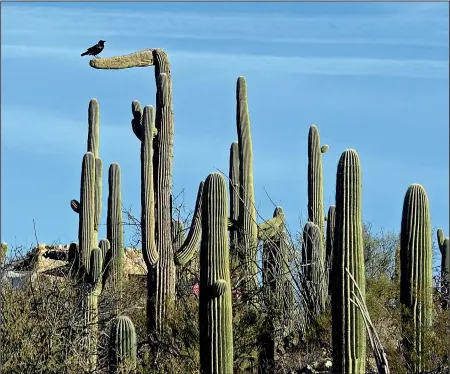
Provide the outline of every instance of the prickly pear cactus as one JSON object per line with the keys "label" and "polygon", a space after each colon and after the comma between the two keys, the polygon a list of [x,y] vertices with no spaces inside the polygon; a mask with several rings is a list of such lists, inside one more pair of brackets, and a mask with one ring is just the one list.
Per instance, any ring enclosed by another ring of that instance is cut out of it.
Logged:
{"label": "prickly pear cactus", "polygon": [[134,325],[128,316],[119,316],[114,322],[111,329],[110,339],[109,368],[110,374],[122,373],[125,374],[134,373],[136,370],[137,344],[136,334]]}
{"label": "prickly pear cactus", "polygon": [[325,153],[328,149],[328,145],[320,146],[320,137],[318,129],[315,125],[312,125],[309,130],[308,141],[308,220],[318,225],[323,237],[323,241],[325,240],[324,225],[323,189],[322,153]]}
{"label": "prickly pear cactus", "polygon": [[347,374],[356,374],[365,373],[366,353],[366,332],[363,317],[356,305],[352,303],[353,293],[358,294],[355,286],[346,270],[347,269],[356,281],[364,298],[365,296],[365,273],[362,220],[362,192],[361,169],[359,157],[356,151],[350,149],[343,152],[338,163],[336,183],[335,238],[333,260],[332,324],[333,356],[333,367],[336,372]]}
{"label": "prickly pear cactus", "polygon": [[425,190],[420,184],[412,184],[408,189],[405,196],[402,215],[400,242],[400,301],[404,309],[403,313],[405,345],[411,356],[409,357],[413,365],[413,371],[418,373],[424,370],[421,354],[423,348],[422,343],[426,329],[430,326],[432,314],[432,237],[428,198]]}
{"label": "prickly pear cactus", "polygon": [[212,172],[207,178],[204,186],[202,208],[202,235],[200,255],[200,305],[199,309],[200,327],[200,352],[201,372],[205,374],[233,374],[233,343],[232,320],[232,308],[229,261],[228,224],[228,206],[226,184],[221,174]]}

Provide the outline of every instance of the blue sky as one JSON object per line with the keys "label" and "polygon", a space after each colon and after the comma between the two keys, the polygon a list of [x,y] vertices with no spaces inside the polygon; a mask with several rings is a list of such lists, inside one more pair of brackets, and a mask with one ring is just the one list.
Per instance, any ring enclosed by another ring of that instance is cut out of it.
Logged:
{"label": "blue sky", "polygon": [[[307,138],[310,124],[318,125],[322,141],[331,147],[323,157],[325,210],[334,202],[336,165],[341,154],[347,147],[356,149],[361,158],[363,181],[363,218],[378,229],[399,231],[403,199],[408,186],[413,183],[421,183],[428,193],[433,228],[443,227],[447,236],[449,229],[449,90],[448,3],[124,3],[2,3],[1,90],[1,145],[2,153],[1,240],[13,245],[31,246],[34,241],[33,218],[40,243],[67,243],[77,240],[78,216],[70,209],[69,200],[79,197],[81,162],[86,149],[88,102],[95,97],[99,100],[101,124],[100,155],[104,164],[104,193],[102,223],[106,223],[107,169],[112,162],[119,162],[122,170],[122,195],[124,205],[140,216],[140,177],[139,144],[131,129],[131,101],[137,99],[145,106],[155,102],[154,74],[152,68],[115,71],[94,71],[80,54],[100,39],[106,40],[105,57],[159,47],[167,50],[172,64],[175,123],[174,168],[174,195],[181,193],[188,210],[193,209],[199,181],[218,169],[228,173],[229,146],[237,137],[235,119],[235,89],[237,76],[244,75],[247,80],[254,152],[255,195],[260,214],[267,219],[272,216],[273,206],[268,197],[285,209],[291,231],[296,231],[307,216]],[[126,241],[128,245],[131,232],[126,230]],[[101,238],[107,233],[103,224]]]}

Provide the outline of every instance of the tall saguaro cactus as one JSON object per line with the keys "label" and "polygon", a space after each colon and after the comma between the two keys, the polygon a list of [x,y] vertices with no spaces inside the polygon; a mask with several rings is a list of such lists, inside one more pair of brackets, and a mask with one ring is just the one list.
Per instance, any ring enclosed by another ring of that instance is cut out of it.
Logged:
{"label": "tall saguaro cactus", "polygon": [[403,319],[407,327],[404,331],[405,344],[412,358],[414,372],[419,373],[424,369],[422,359],[423,341],[426,328],[430,326],[432,310],[432,237],[428,198],[425,189],[420,184],[412,184],[408,189],[405,196],[402,215],[400,242],[400,301],[404,308]]}
{"label": "tall saguaro cactus", "polygon": [[[235,221],[239,221],[239,207],[240,203],[239,194],[240,179],[239,175],[239,146],[237,140],[231,144],[230,150],[229,167],[229,180],[230,202],[230,217]],[[230,250],[232,256],[236,256],[236,248],[238,241],[238,233],[235,229],[230,232]]]}
{"label": "tall saguaro cactus", "polygon": [[312,125],[309,130],[308,141],[308,220],[316,224],[319,228],[321,232],[323,241],[325,240],[324,225],[323,189],[322,153],[325,153],[328,149],[328,145],[320,146],[320,137],[318,129],[315,125]]}
{"label": "tall saguaro cactus", "polygon": [[79,252],[82,266],[83,265],[89,272],[91,252],[94,246],[95,240],[94,228],[95,214],[95,158],[93,152],[87,152],[83,157],[81,177],[80,200],[78,211],[79,215]]}
{"label": "tall saguaro cactus", "polygon": [[312,222],[307,222],[304,227],[303,234],[302,257],[306,279],[309,283],[308,288],[311,298],[311,304],[320,312],[324,310],[327,296],[327,280],[325,264],[325,255],[324,246],[322,240],[322,235],[319,226]]}
{"label": "tall saguaro cactus", "polygon": [[[147,244],[147,256],[149,301],[148,312],[148,326],[151,331],[161,332],[167,313],[167,306],[175,300],[175,270],[173,244],[171,235],[172,215],[172,170],[174,126],[173,113],[171,72],[169,59],[166,53],[161,49],[149,49],[127,55],[90,60],[90,66],[97,69],[120,69],[151,66],[155,66],[156,94],[156,114],[155,125],[157,134],[154,139],[153,146],[153,186],[154,190],[155,244],[156,251],[149,250],[151,244]],[[134,132],[138,136],[139,130]]]}
{"label": "tall saguaro cactus", "polygon": [[437,238],[438,244],[441,254],[441,277],[442,299],[442,305],[444,309],[448,309],[450,306],[450,252],[449,237],[445,237],[443,229],[438,229],[437,234]]}
{"label": "tall saguaro cactus", "polygon": [[110,248],[107,252],[106,263],[107,261],[107,266],[108,282],[115,291],[115,292],[120,294],[122,290],[123,276],[124,260],[125,254],[124,250],[123,227],[122,207],[121,188],[121,171],[118,163],[113,163],[110,165],[108,178],[109,186],[108,204],[107,225],[107,237],[110,244]]}
{"label": "tall saguaro cactus", "polygon": [[333,273],[332,312],[333,368],[336,373],[349,374],[359,374],[365,372],[366,353],[366,332],[363,317],[357,306],[351,301],[358,292],[347,271],[352,275],[360,289],[363,297],[365,297],[365,274],[362,217],[362,191],[361,170],[359,157],[356,151],[350,149],[343,152],[338,163],[336,183],[336,197],[335,238],[333,260]]}
{"label": "tall saguaro cactus", "polygon": [[326,257],[325,261],[327,266],[328,272],[328,289],[330,295],[332,290],[331,288],[333,256],[334,250],[334,242],[335,220],[335,206],[331,205],[329,208],[327,218],[326,242]]}
{"label": "tall saguaro cactus", "polygon": [[277,233],[271,238],[266,239],[263,246],[262,263],[263,270],[262,275],[263,283],[269,312],[266,320],[266,324],[268,328],[268,335],[263,343],[264,351],[260,358],[260,371],[265,372],[273,372],[273,363],[276,359],[276,354],[277,348],[282,344],[283,331],[283,327],[289,319],[289,315],[291,307],[290,289],[289,255],[287,251],[287,237],[284,225],[284,210],[280,207],[276,207],[272,217],[280,217],[283,223]]}
{"label": "tall saguaro cactus", "polygon": [[229,263],[227,194],[225,180],[219,173],[212,173],[207,178],[204,185],[202,209],[202,235],[200,255],[200,305],[199,309],[200,327],[200,358],[201,372],[205,374],[233,374],[233,368],[232,305]]}
{"label": "tall saguaro cactus", "polygon": [[248,108],[247,89],[245,77],[240,76],[237,81],[236,99],[237,103],[236,116],[238,136],[239,162],[239,194],[240,198],[239,213],[239,239],[238,243],[240,251],[243,251],[243,255],[245,259],[245,266],[246,274],[249,280],[247,290],[257,285],[257,255],[258,233],[254,193],[253,170],[253,157],[251,133],[250,121]]}
{"label": "tall saguaro cactus", "polygon": [[[92,99],[89,104],[88,113],[88,125],[87,152],[92,153],[94,159],[92,168],[92,176],[86,180],[82,180],[82,184],[87,182],[93,186],[88,188],[93,190],[93,197],[89,196],[89,203],[93,207],[88,209],[93,212],[92,220],[87,221],[86,218],[81,218],[81,210],[85,216],[86,212],[86,206],[82,208],[81,197],[80,195],[80,203],[76,200],[71,200],[71,206],[74,211],[80,215],[80,226],[81,228],[81,219],[91,226],[92,233],[87,234],[88,226],[84,226],[83,233],[79,232],[79,238],[81,249],[81,260],[88,270],[90,263],[90,252],[93,246],[90,246],[86,249],[84,244],[81,243],[81,236],[84,241],[88,239],[94,243],[98,243],[98,233],[101,216],[102,202],[102,161],[99,157],[99,105],[97,99]],[[81,186],[82,191],[86,187]]]}

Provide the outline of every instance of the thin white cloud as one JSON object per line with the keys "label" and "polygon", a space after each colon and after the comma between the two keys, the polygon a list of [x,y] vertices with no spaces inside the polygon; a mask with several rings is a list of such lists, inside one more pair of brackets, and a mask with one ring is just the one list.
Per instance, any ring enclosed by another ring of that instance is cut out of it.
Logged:
{"label": "thin white cloud", "polygon": [[370,44],[436,46],[445,47],[448,43],[448,15],[438,6],[424,8],[412,3],[409,7],[392,7],[393,12],[376,15],[353,16],[349,15],[339,15],[316,17],[303,16],[299,17],[286,14],[213,14],[188,12],[112,11],[91,8],[87,4],[85,8],[53,7],[41,7],[22,4],[4,6],[2,19],[4,36],[11,37],[46,35],[52,38],[62,31],[67,35],[82,37],[89,37],[94,34],[126,38],[144,35],[154,39],[218,40],[300,44]]}
{"label": "thin white cloud", "polygon": [[[448,79],[449,62],[440,60],[382,59],[358,58],[309,58],[285,56],[237,54],[225,53],[189,52],[177,50],[167,50],[173,65],[179,64],[179,68],[195,66],[205,71],[214,71],[226,70],[239,65],[241,72],[252,71],[259,71],[263,72],[276,70],[282,73],[318,75],[372,76],[383,76],[419,78],[433,78]],[[9,45],[2,45],[2,60],[22,58],[44,58],[73,59],[79,57],[79,50],[72,48],[65,48],[41,46]],[[119,50],[107,51],[112,55],[127,54],[131,51]]]}

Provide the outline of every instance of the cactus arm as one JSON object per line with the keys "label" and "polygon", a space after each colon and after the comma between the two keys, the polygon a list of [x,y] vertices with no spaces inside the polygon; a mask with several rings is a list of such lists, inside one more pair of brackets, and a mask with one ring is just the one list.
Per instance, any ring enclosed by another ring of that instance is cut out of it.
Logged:
{"label": "cactus arm", "polygon": [[152,129],[154,126],[154,110],[152,106],[145,106],[143,113],[141,132],[141,219],[142,245],[143,257],[148,267],[151,268],[155,266],[159,259],[159,254],[156,247],[155,234],[155,205],[154,184],[153,153],[153,144]]}
{"label": "cactus arm", "polygon": [[93,153],[96,159],[99,154],[99,105],[97,99],[91,99],[88,110],[88,130],[87,147],[87,151]]}
{"label": "cactus arm", "polygon": [[122,69],[138,67],[147,67],[155,65],[154,56],[154,49],[148,49],[126,55],[109,57],[105,58],[95,58],[89,61],[90,66],[96,69]]}
{"label": "cactus arm", "polygon": [[82,263],[88,272],[90,265],[90,254],[94,245],[94,229],[95,211],[94,207],[95,189],[95,158],[93,152],[88,152],[83,156],[81,179],[80,195],[79,224],[79,249]]}
{"label": "cactus arm", "polygon": [[73,199],[70,201],[70,205],[72,209],[74,212],[79,213],[80,211],[80,204],[77,200]]}
{"label": "cactus arm", "polygon": [[142,141],[142,121],[143,111],[140,102],[136,100],[135,99],[132,103],[132,112],[133,118],[131,122],[133,132],[140,141]]}
{"label": "cactus arm", "polygon": [[194,213],[192,221],[187,238],[186,239],[180,249],[176,253],[174,257],[175,264],[183,266],[190,261],[192,257],[200,242],[201,236],[201,220],[202,198],[204,183],[204,181],[201,181],[199,186],[198,191]]}
{"label": "cactus arm", "polygon": [[100,223],[102,206],[102,176],[103,166],[102,161],[98,156],[95,160],[95,212],[94,229],[98,235],[98,228]]}

